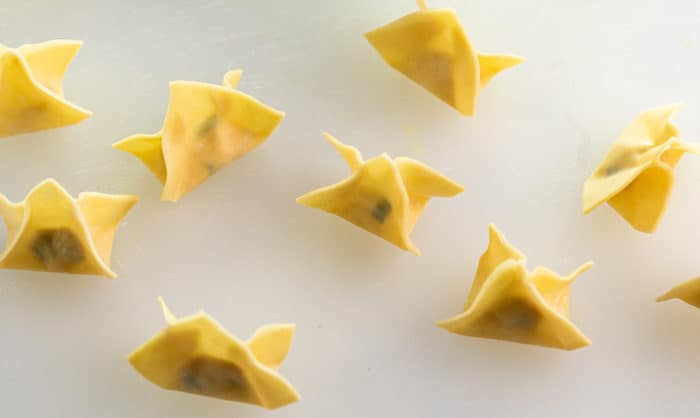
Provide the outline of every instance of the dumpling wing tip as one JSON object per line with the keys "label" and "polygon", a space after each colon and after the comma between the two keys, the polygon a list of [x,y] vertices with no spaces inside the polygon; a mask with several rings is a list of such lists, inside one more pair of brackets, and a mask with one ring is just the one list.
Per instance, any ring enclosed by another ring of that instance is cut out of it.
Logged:
{"label": "dumpling wing tip", "polygon": [[656,302],[662,302],[674,299],[678,299],[690,305],[700,308],[700,277],[698,277],[682,283],[681,283],[662,295],[656,298]]}
{"label": "dumpling wing tip", "polygon": [[579,267],[565,279],[573,280],[575,279],[580,275],[588,270],[594,266],[594,264],[592,261],[588,261]]}
{"label": "dumpling wing tip", "polygon": [[519,56],[507,54],[486,54],[478,53],[478,59],[480,70],[480,84],[483,89],[496,75],[505,70],[516,66],[526,61],[526,58]]}
{"label": "dumpling wing tip", "polygon": [[403,249],[407,251],[416,256],[421,256],[421,251],[414,245],[409,241]]}
{"label": "dumpling wing tip", "polygon": [[112,144],[113,148],[120,151],[127,152],[138,159],[154,174],[161,184],[165,185],[167,178],[167,169],[162,149],[162,131],[155,134],[136,134],[123,139]]}
{"label": "dumpling wing tip", "polygon": [[676,295],[674,294],[673,290],[671,290],[659,296],[654,300],[657,302],[663,302],[668,301],[674,299],[676,299]]}

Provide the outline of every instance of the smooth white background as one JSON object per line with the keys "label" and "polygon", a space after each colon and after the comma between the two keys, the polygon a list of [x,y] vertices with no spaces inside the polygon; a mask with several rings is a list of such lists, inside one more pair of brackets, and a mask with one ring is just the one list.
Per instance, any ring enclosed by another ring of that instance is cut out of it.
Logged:
{"label": "smooth white background", "polygon": [[[112,268],[120,275],[117,280],[15,271],[0,271],[0,416],[12,418],[348,417],[486,417],[697,416],[700,363],[700,311],[677,301],[656,305],[654,298],[674,285],[700,274],[698,254],[700,157],[688,155],[678,167],[675,191],[659,230],[652,236],[634,231],[607,206],[585,217],[580,213],[582,184],[620,131],[641,111],[681,100],[686,106],[676,119],[685,140],[700,141],[700,3],[695,1],[561,0],[430,1],[431,5],[456,8],[475,46],[482,51],[518,53],[529,61],[497,77],[480,98],[477,117],[466,119],[385,65],[361,34],[415,9],[412,0],[294,1],[192,0],[149,1],[3,0],[0,6],[0,42],[12,46],[58,38],[84,39],[85,45],[67,73],[66,98],[94,111],[94,117],[77,126],[0,140],[0,191],[16,201],[44,177],[56,177],[73,195],[86,190],[142,196],[116,235]],[[129,366],[124,357],[165,325],[155,299],[162,294],[177,315],[204,309],[239,337],[247,338],[257,326],[272,322],[296,322],[298,327],[291,352],[281,371],[303,395],[302,402],[271,412],[245,405],[162,390],[148,383]],[[131,134],[159,130],[166,109],[169,81],[179,79],[219,83],[225,70],[245,68],[240,89],[287,113],[287,118],[264,145],[217,174],[176,204],[159,202],[160,184],[136,159],[111,149],[110,143]],[[572,318],[594,345],[571,352],[452,335],[433,324],[458,312],[466,298],[479,256],[487,244],[487,223],[493,222],[528,256],[531,269],[540,263],[565,274],[587,260],[597,263],[572,288]],[[367,158],[382,152],[418,158],[462,183],[467,190],[456,198],[432,200],[412,236],[423,255],[416,258],[331,215],[296,205],[295,196],[346,177],[344,162],[320,136],[323,129],[360,148]]]}

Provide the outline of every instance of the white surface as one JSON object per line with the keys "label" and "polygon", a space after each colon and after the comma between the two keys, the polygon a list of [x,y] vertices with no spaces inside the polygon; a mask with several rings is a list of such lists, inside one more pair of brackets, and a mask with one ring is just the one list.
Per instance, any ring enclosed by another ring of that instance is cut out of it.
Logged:
{"label": "white surface", "polygon": [[[142,198],[117,234],[112,267],[121,276],[115,280],[13,271],[0,271],[0,417],[136,418],[245,417],[489,417],[698,416],[697,391],[700,311],[679,302],[654,304],[655,296],[700,273],[697,254],[700,159],[690,155],[680,164],[674,194],[658,232],[651,237],[634,231],[607,206],[586,217],[580,214],[582,184],[618,133],[641,111],[682,99],[687,105],[676,119],[686,140],[700,140],[700,2],[578,1],[431,1],[432,6],[455,7],[479,50],[523,54],[528,62],[497,77],[480,98],[477,118],[464,118],[386,66],[361,34],[415,9],[413,0],[297,1],[96,1],[4,0],[0,6],[0,42],[12,46],[58,38],[84,39],[85,45],[68,72],[66,97],[96,113],[81,125],[0,141],[0,191],[16,201],[44,177],[54,176],[75,195],[83,190],[139,194]],[[246,339],[259,324],[294,321],[299,325],[292,350],[281,371],[304,396],[301,402],[276,411],[162,390],[148,383],[129,366],[124,357],[165,325],[155,298],[162,294],[176,314],[191,314],[202,307],[238,336]],[[166,109],[168,80],[181,79],[218,83],[226,70],[237,67],[246,69],[239,88],[288,113],[286,119],[265,145],[220,172],[176,204],[159,202],[160,184],[138,161],[109,147],[112,142],[133,133],[158,131]],[[572,319],[594,343],[583,350],[568,352],[452,335],[432,323],[457,313],[465,299],[492,220],[529,258],[529,268],[541,263],[563,273],[590,259],[597,264],[579,279],[572,290]],[[419,158],[465,185],[467,191],[454,199],[432,200],[412,236],[424,256],[409,255],[333,216],[294,204],[295,196],[345,177],[348,169],[319,133],[325,129],[371,156],[382,152]]]}

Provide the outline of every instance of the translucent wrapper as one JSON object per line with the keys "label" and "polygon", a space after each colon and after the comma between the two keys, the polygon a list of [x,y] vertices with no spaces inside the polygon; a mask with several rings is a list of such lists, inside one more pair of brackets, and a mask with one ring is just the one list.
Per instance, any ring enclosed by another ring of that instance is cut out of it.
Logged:
{"label": "translucent wrapper", "polygon": [[409,236],[422,212],[431,197],[451,197],[463,192],[463,187],[429,167],[415,160],[399,157],[392,160],[386,153],[364,162],[359,151],[355,148],[344,144],[328,134],[323,135],[332,144],[345,160],[352,172],[350,177],[338,183],[308,193],[298,198],[298,203],[337,215],[403,249],[418,255],[419,251],[412,243]]}
{"label": "translucent wrapper", "polygon": [[170,83],[170,99],[163,129],[154,135],[134,135],[113,144],[114,148],[130,153],[140,159],[163,184],[162,200],[177,201],[223,167],[260,145],[269,137],[284,117],[284,113],[276,110],[237,90],[236,86],[242,74],[239,69],[225,74],[223,86],[189,81],[177,81]]}
{"label": "translucent wrapper", "polygon": [[63,95],[63,77],[70,63],[82,45],[82,41],[56,40],[38,44],[30,44],[14,49],[0,45],[0,137],[9,136],[61,127],[78,123],[91,116],[91,112],[67,101]]}
{"label": "translucent wrapper", "polygon": [[364,35],[387,64],[403,74],[464,115],[471,116],[475,114],[478,94],[491,80],[498,73],[523,62],[524,58],[507,54],[484,54],[476,52],[453,9],[428,9],[423,2],[419,1],[419,10],[369,32]]}
{"label": "translucent wrapper", "polygon": [[700,154],[699,145],[678,140],[679,131],[669,119],[681,106],[676,104],[655,109],[642,114],[628,126],[615,142],[601,163],[590,177],[585,181],[583,191],[583,211],[586,215],[603,203],[607,203],[614,209],[634,228],[642,232],[653,233],[656,229],[665,211],[674,183],[674,168],[686,152]]}
{"label": "translucent wrapper", "polygon": [[136,370],[151,382],[165,389],[258,405],[270,409],[276,409],[300,399],[298,393],[277,371],[289,351],[295,327],[290,324],[278,324],[261,327],[249,341],[242,342],[228,332],[206,313],[202,312],[178,319],[172,314],[163,301],[159,298],[168,326],[129,356],[129,361]]}
{"label": "translucent wrapper", "polygon": [[8,233],[6,248],[0,256],[0,268],[18,269],[79,274],[98,275],[113,278],[117,275],[109,268],[114,237],[120,222],[138,200],[138,196],[128,195],[112,195],[88,192],[80,194],[77,199],[73,199],[54,179],[47,179],[32,189],[22,202],[13,203],[0,194],[0,212],[6,225]]}
{"label": "translucent wrapper", "polygon": [[527,344],[570,350],[588,346],[590,342],[569,319],[569,288],[577,276],[592,266],[592,263],[586,263],[567,277],[563,277],[543,267],[538,267],[532,272],[528,272],[525,267],[525,257],[516,249],[509,244],[494,225],[490,225],[489,233],[490,237],[488,250],[481,256],[469,296],[462,312],[451,318],[437,324],[451,332],[468,336],[503,340]]}

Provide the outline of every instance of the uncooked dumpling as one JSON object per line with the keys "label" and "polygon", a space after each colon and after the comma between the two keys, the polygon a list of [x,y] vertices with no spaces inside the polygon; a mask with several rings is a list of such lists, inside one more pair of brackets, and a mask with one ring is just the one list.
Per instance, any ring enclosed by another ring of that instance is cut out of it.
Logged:
{"label": "uncooked dumpling", "polygon": [[412,243],[409,236],[425,206],[431,197],[451,197],[463,192],[463,187],[429,167],[415,160],[401,157],[392,159],[385,153],[364,162],[358,149],[342,143],[328,134],[323,135],[332,144],[345,160],[352,172],[350,177],[338,183],[313,191],[298,198],[298,203],[334,214],[388,241],[402,249],[419,255],[419,251]]}
{"label": "uncooked dumpling", "polygon": [[294,388],[277,372],[288,353],[294,332],[294,325],[286,324],[267,325],[261,328],[246,342],[241,341],[229,333],[206,313],[200,312],[194,315],[178,319],[169,311],[164,302],[160,300],[168,326],[153,337],[129,356],[129,363],[148,380],[165,389],[253,404],[274,410],[300,399]]}
{"label": "uncooked dumpling", "polygon": [[665,211],[674,183],[674,168],[685,152],[700,154],[700,145],[678,140],[679,131],[670,119],[681,105],[670,105],[643,113],[630,125],[614,143],[602,162],[584,184],[583,195],[583,212],[587,214],[600,205],[606,202],[614,209],[634,228],[640,231],[650,233],[655,231]]}
{"label": "uncooked dumpling", "polygon": [[7,238],[5,251],[0,255],[0,268],[18,269],[79,274],[100,275],[113,278],[117,275],[109,268],[112,249],[112,243],[119,223],[138,200],[138,196],[126,195],[111,195],[89,192],[80,194],[77,199],[73,199],[54,179],[47,179],[32,189],[22,202],[12,203],[4,196],[0,194],[0,214],[3,218],[7,228]]}
{"label": "uncooked dumpling", "polygon": [[442,327],[453,333],[475,337],[505,340],[520,343],[570,350],[588,346],[590,342],[569,319],[569,288],[577,276],[590,267],[591,263],[584,264],[567,277],[563,277],[543,267],[537,267],[532,273],[526,270],[524,256],[507,242],[494,225],[490,225],[489,233],[490,237],[488,250],[481,256],[469,296],[462,312],[452,318],[438,323]]}
{"label": "uncooked dumpling", "polygon": [[63,77],[70,63],[82,45],[80,41],[56,40],[38,44],[28,44],[15,49],[0,45],[0,137],[3,137],[61,127],[77,123],[91,116],[91,112],[72,104],[63,97]]}
{"label": "uncooked dumpling", "polygon": [[114,148],[130,153],[140,159],[152,172],[164,186],[161,198],[168,201],[176,201],[189,192],[223,167],[247,153],[265,141],[283,119],[284,113],[276,110],[237,90],[236,87],[242,73],[239,69],[225,74],[223,86],[189,81],[177,81],[170,83],[170,100],[164,125],[161,131],[152,135],[135,135],[113,144]]}
{"label": "uncooked dumpling", "polygon": [[470,116],[475,113],[477,99],[480,92],[497,73],[523,62],[524,58],[505,54],[482,54],[475,51],[454,10],[450,9],[428,9],[423,1],[419,1],[419,10],[367,33],[366,38],[380,54],[386,63],[426,89],[443,101],[465,115]]}

